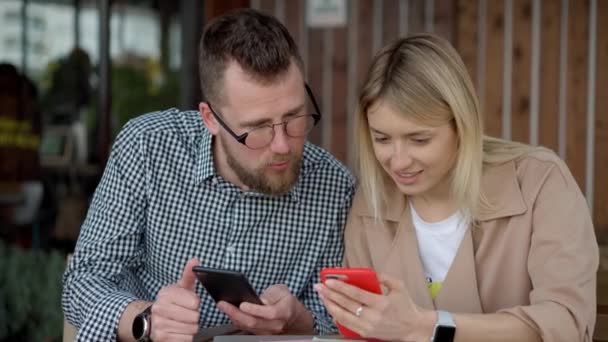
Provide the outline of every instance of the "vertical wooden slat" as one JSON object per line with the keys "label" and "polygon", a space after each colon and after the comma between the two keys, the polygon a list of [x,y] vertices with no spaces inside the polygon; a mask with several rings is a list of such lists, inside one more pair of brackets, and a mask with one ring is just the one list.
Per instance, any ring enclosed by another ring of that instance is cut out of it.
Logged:
{"label": "vertical wooden slat", "polygon": [[477,20],[477,63],[476,67],[477,71],[477,75],[473,80],[475,84],[478,94],[480,108],[484,108],[485,104],[485,77],[486,63],[487,55],[486,57],[487,35],[487,0],[477,0],[478,6],[477,13],[478,11]]}
{"label": "vertical wooden slat", "polygon": [[[373,38],[371,30],[367,29],[359,30],[359,41],[357,49],[357,67],[358,89],[362,86],[370,64],[373,53],[372,50],[373,46],[372,41]],[[359,25],[360,28],[370,28],[373,24],[373,16],[369,14],[373,12],[374,4],[374,0],[359,0],[359,11],[358,15]],[[359,89],[356,93],[359,94]]]}
{"label": "vertical wooden slat", "polygon": [[[357,17],[357,44],[356,49],[354,52],[357,56],[355,68],[356,79],[350,80],[348,81],[352,83],[356,83],[356,88],[353,107],[354,111],[348,114],[352,116],[358,108],[358,98],[373,56],[372,32],[369,28],[373,26],[373,16],[369,14],[373,12],[374,4],[374,0],[358,0],[358,8],[355,14]],[[354,145],[350,145],[349,148],[353,148]],[[353,136],[353,140],[358,138]]]}
{"label": "vertical wooden slat", "polygon": [[486,36],[485,81],[485,85],[484,91],[485,95],[483,112],[484,116],[485,130],[486,134],[499,137],[502,131],[502,121],[503,75],[504,21],[504,0],[498,0],[496,1],[487,1],[487,8],[486,24],[487,32]]}
{"label": "vertical wooden slat", "polygon": [[595,147],[595,119],[596,73],[596,52],[597,34],[596,30],[597,24],[597,0],[590,0],[590,5],[588,15],[589,19],[588,34],[588,56],[587,89],[586,116],[587,121],[586,132],[586,141],[585,148],[586,152],[585,181],[585,188],[584,192],[589,206],[593,214],[594,191],[593,187],[594,183],[594,167],[595,157],[594,153]]}
{"label": "vertical wooden slat", "polygon": [[277,1],[285,1],[285,19],[283,23],[288,29],[291,35],[298,46],[301,54],[304,54],[301,38],[301,33],[303,26],[302,22],[305,18],[305,14],[300,12],[302,7],[301,2],[305,0],[292,0],[288,1],[282,0]]}
{"label": "vertical wooden slat", "polygon": [[[354,121],[357,102],[358,84],[357,79],[358,57],[357,53],[348,54],[347,65],[347,95],[346,114],[347,118],[346,122],[347,158],[347,166],[355,168],[355,152],[353,147],[355,142],[354,125]],[[347,51],[357,51],[359,39],[359,0],[350,0],[348,7],[348,24]]]}
{"label": "vertical wooden slat", "polygon": [[400,37],[407,37],[409,33],[409,4],[410,0],[401,0],[399,3],[399,33]]}
{"label": "vertical wooden slat", "polygon": [[561,13],[559,1],[543,1],[541,12],[541,34],[540,57],[539,126],[539,144],[558,152],[558,119],[559,107],[558,109],[559,81],[560,31],[560,19]]}
{"label": "vertical wooden slat", "polygon": [[425,5],[424,0],[410,0],[409,2],[408,35],[412,35],[418,33],[424,32]]}
{"label": "vertical wooden slat", "polygon": [[584,191],[585,181],[585,162],[586,120],[587,73],[588,61],[587,55],[588,41],[588,16],[589,4],[588,0],[570,1],[569,12],[570,16],[568,38],[568,69],[567,73],[568,89],[567,100],[566,161],[580,188]]}
{"label": "vertical wooden slat", "polygon": [[382,46],[386,45],[395,39],[399,36],[399,0],[383,0],[383,32],[382,39],[383,43]]}
{"label": "vertical wooden slat", "polygon": [[595,191],[594,204],[594,221],[597,234],[600,241],[608,242],[608,128],[608,67],[608,35],[604,33],[608,32],[608,1],[597,1],[597,29],[596,72],[595,123],[595,170],[594,175],[595,181],[594,187]]}
{"label": "vertical wooden slat", "polygon": [[299,41],[302,57],[304,64],[305,74],[308,75],[308,69],[309,47],[309,42],[308,25],[307,21],[308,17],[307,10],[307,0],[301,0],[299,5],[301,15],[300,28],[300,34],[298,39]]}
{"label": "vertical wooden slat", "polygon": [[565,160],[566,158],[566,134],[567,104],[568,82],[568,76],[567,72],[568,68],[569,48],[568,36],[569,24],[569,0],[561,0],[560,5],[560,9],[561,13],[560,18],[560,42],[559,65],[558,114],[558,153],[561,158]]}
{"label": "vertical wooden slat", "polygon": [[332,103],[332,123],[331,152],[341,161],[347,163],[347,135],[346,137],[347,117],[346,109],[347,89],[346,85],[347,83],[347,56],[346,52],[347,34],[346,28],[340,27],[332,30],[333,38],[333,55],[331,64],[333,73],[332,82],[332,97],[334,100]]}
{"label": "vertical wooden slat", "polygon": [[335,99],[333,95],[333,76],[332,59],[334,51],[333,33],[331,29],[325,29],[323,33],[322,76],[322,93],[323,101],[321,105],[321,109],[326,116],[326,119],[322,128],[322,146],[331,152],[331,139],[333,127],[333,118],[335,113],[333,111],[333,103],[336,101],[340,101],[342,99]]}
{"label": "vertical wooden slat", "polygon": [[513,28],[513,0],[504,0],[504,29],[503,52],[503,77],[502,114],[502,131],[501,136],[505,139],[511,139],[512,132],[511,121],[512,111],[511,106],[512,88],[512,54]]}
{"label": "vertical wooden slat", "polygon": [[286,5],[287,0],[275,0],[274,13],[274,14],[281,22],[285,23],[286,15],[286,9],[287,3]]}
{"label": "vertical wooden slat", "polygon": [[531,40],[531,44],[529,47],[531,50],[531,55],[530,98],[530,119],[529,123],[530,127],[529,143],[533,145],[538,145],[539,125],[539,110],[540,60],[541,51],[540,48],[541,12],[541,0],[532,0],[532,17]]}
{"label": "vertical wooden slat", "polygon": [[[238,8],[249,7],[254,3],[246,0],[229,0],[221,1],[216,0],[212,1],[206,1],[199,5],[204,6],[205,22],[209,21],[211,19],[224,14],[225,13]],[[185,8],[186,12],[187,11],[192,9]]]}
{"label": "vertical wooden slat", "polygon": [[275,0],[258,0],[259,2],[259,10],[271,15],[275,15]]}
{"label": "vertical wooden slat", "polygon": [[[322,95],[322,78],[323,66],[322,59],[324,46],[323,43],[323,30],[315,28],[308,28],[308,76],[309,84],[312,89],[318,103],[321,108],[323,108],[324,99]],[[309,141],[320,146],[322,145],[322,135],[324,122],[331,119],[330,114],[332,113],[322,113],[322,119],[309,136]]]}
{"label": "vertical wooden slat", "polygon": [[384,32],[383,25],[384,9],[382,0],[373,0],[373,6],[372,11],[370,11],[372,18],[372,22],[370,26],[373,33],[372,38],[372,50],[374,54],[381,48],[383,44],[382,37]]}
{"label": "vertical wooden slat", "polygon": [[477,23],[478,11],[477,0],[458,0],[456,4],[455,14],[456,18],[456,29],[454,37],[454,44],[465,64],[473,83],[477,78],[478,71],[477,68],[477,44],[478,46]]}
{"label": "vertical wooden slat", "polygon": [[530,101],[531,43],[532,0],[514,0],[513,23],[513,48],[512,57],[513,65],[512,94],[512,121],[511,139],[517,141],[529,143]]}
{"label": "vertical wooden slat", "polygon": [[435,1],[433,0],[425,0],[424,3],[424,31],[426,32],[430,32],[430,33],[434,32],[434,21]]}
{"label": "vertical wooden slat", "polygon": [[456,20],[455,14],[456,8],[456,3],[452,0],[434,0],[434,33],[439,35],[447,39],[454,44],[454,35]]}

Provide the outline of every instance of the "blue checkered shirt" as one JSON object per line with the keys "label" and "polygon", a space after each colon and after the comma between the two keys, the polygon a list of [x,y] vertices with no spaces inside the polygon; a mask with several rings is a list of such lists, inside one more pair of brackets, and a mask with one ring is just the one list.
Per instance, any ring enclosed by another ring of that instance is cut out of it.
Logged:
{"label": "blue checkered shirt", "polygon": [[[279,197],[243,191],[217,174],[213,164],[212,137],[206,129],[198,112],[172,109],[141,116],[129,122],[118,136],[100,183],[94,195],[73,255],[65,272],[62,303],[67,320],[78,327],[77,341],[103,341],[116,340],[119,319],[127,304],[137,299],[153,301],[162,287],[177,282],[187,260],[197,256],[204,266],[236,270],[245,273],[258,294],[270,285],[283,283],[313,313],[315,330],[319,333],[333,332],[335,328],[312,286],[319,281],[319,272],[322,267],[340,265],[343,257],[343,229],[354,191],[355,181],[348,169],[322,149],[309,143],[305,145],[300,176],[291,191]],[[217,309],[212,299],[197,281],[196,293],[201,297],[200,326],[206,327],[229,323],[228,318]]]}

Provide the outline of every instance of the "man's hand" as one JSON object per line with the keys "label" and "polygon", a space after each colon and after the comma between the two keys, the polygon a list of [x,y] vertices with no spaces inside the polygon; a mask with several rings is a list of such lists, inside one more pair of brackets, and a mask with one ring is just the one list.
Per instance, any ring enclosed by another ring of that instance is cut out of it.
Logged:
{"label": "man's hand", "polygon": [[195,282],[196,278],[191,267],[201,264],[196,258],[192,258],[187,263],[183,271],[181,279],[176,284],[172,284],[162,288],[159,292],[156,300],[152,306],[151,311],[151,339],[156,342],[171,341],[192,341],[199,329],[199,314],[200,298],[195,292]]}
{"label": "man's hand", "polygon": [[238,308],[226,302],[222,301],[218,303],[218,308],[228,316],[237,328],[259,335],[268,335],[284,333],[284,332],[309,334],[313,332],[313,318],[311,313],[290,292],[286,285],[272,285],[264,291],[260,297],[262,301],[265,305],[260,305],[244,302]]}

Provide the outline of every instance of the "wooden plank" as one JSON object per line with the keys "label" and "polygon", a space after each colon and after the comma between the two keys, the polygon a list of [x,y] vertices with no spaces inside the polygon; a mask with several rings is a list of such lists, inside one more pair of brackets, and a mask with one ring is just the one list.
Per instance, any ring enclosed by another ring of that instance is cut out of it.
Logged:
{"label": "wooden plank", "polygon": [[[597,320],[594,333],[594,341],[608,341],[608,264],[600,262],[600,267],[597,273]],[[603,246],[600,250],[601,261],[604,261],[608,251]],[[599,15],[598,17],[598,25],[599,23]]]}
{"label": "wooden plank", "polygon": [[398,38],[399,34],[399,0],[383,0],[383,23],[382,46],[384,46]]}
{"label": "wooden plank", "polygon": [[594,342],[607,342],[608,340],[608,314],[599,314],[598,312],[595,328],[593,339]]}
{"label": "wooden plank", "polygon": [[259,11],[260,10],[266,13],[267,14],[274,15],[275,13],[275,0],[258,0],[260,5]]}
{"label": "wooden plank", "polygon": [[477,25],[478,17],[478,11],[477,0],[458,0],[456,4],[455,13],[456,27],[454,37],[454,44],[467,68],[472,81],[475,84],[478,72],[477,67],[478,58],[477,53],[478,37],[477,33],[478,29]]}
{"label": "wooden plank", "polygon": [[588,26],[589,0],[571,1],[569,5],[568,36],[568,46],[567,99],[566,161],[578,184],[581,189],[585,189],[586,133],[587,112],[586,114],[588,53]]}
{"label": "wooden plank", "polygon": [[[322,91],[323,87],[322,83],[323,69],[323,64],[322,60],[323,56],[323,29],[314,29],[308,28],[308,81],[320,108],[322,108],[324,99],[322,95]],[[322,119],[316,127],[311,132],[309,136],[309,141],[319,146],[322,146],[322,136],[324,121],[330,119],[330,113],[320,113],[323,115]],[[310,105],[310,111],[314,110],[311,103]]]}
{"label": "wooden plank", "polygon": [[239,8],[245,7],[249,7],[249,1],[245,0],[227,0],[223,1],[219,0],[214,0],[210,1],[206,1],[204,5],[205,11],[205,17],[206,21],[210,20],[210,19],[221,15],[229,11]]}
{"label": "wooden plank", "polygon": [[[455,1],[451,0],[434,0],[434,33],[435,33],[449,40],[454,45],[454,39],[456,24],[456,6]],[[476,23],[476,20],[473,22]]]}
{"label": "wooden plank", "polygon": [[503,56],[504,44],[504,0],[498,0],[496,1],[488,1],[487,6],[486,27],[487,29],[485,47],[485,64],[484,91],[485,95],[483,108],[485,132],[489,135],[499,137],[501,136],[502,128],[502,124],[501,120],[502,116],[503,80],[503,66],[504,60]]}
{"label": "wooden plank", "polygon": [[604,34],[608,31],[608,1],[597,1],[597,25],[596,75],[595,120],[595,168],[594,187],[595,191],[594,204],[594,221],[597,235],[600,242],[608,243],[608,134],[608,67],[608,35]]}
{"label": "wooden plank", "polygon": [[514,0],[513,17],[513,40],[512,63],[512,93],[511,104],[512,140],[528,143],[530,135],[530,107],[531,53],[531,37],[532,5],[531,0]]}
{"label": "wooden plank", "polygon": [[347,44],[347,33],[346,28],[336,28],[332,30],[333,38],[333,53],[331,66],[333,74],[332,79],[332,110],[331,117],[332,123],[331,152],[343,163],[347,163],[347,131],[346,133],[347,121],[346,105],[347,93],[347,64],[346,46]]}
{"label": "wooden plank", "polygon": [[424,0],[409,0],[409,6],[408,35],[412,35],[418,33],[424,32],[425,6]]}
{"label": "wooden plank", "polygon": [[301,13],[302,4],[300,3],[304,0],[291,0],[289,1],[285,1],[285,21],[282,23],[286,26],[300,50],[300,53],[304,53],[302,44],[301,37],[302,26],[304,18],[304,13]]}
{"label": "wooden plank", "polygon": [[[357,79],[358,89],[357,94],[359,94],[361,86],[363,85],[369,67],[371,63],[372,53],[372,41],[373,37],[371,29],[359,29],[358,32],[359,40],[358,38],[357,55]],[[373,12],[373,0],[359,0],[358,16],[359,24],[359,28],[371,28],[373,24],[373,15],[370,14]]]}
{"label": "wooden plank", "polygon": [[539,125],[539,144],[549,148],[558,153],[558,146],[559,98],[560,42],[560,24],[561,10],[559,1],[543,1],[541,7],[541,39],[540,54]]}

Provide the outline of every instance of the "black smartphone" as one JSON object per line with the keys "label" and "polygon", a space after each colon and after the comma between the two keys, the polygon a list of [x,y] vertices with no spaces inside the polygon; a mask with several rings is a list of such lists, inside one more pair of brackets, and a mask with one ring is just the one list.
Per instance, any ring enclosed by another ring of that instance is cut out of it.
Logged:
{"label": "black smartphone", "polygon": [[215,302],[224,301],[232,304],[237,307],[243,302],[248,302],[261,305],[263,304],[256,292],[251,285],[244,274],[240,272],[228,270],[211,268],[200,266],[194,266],[193,271],[203,286]]}

